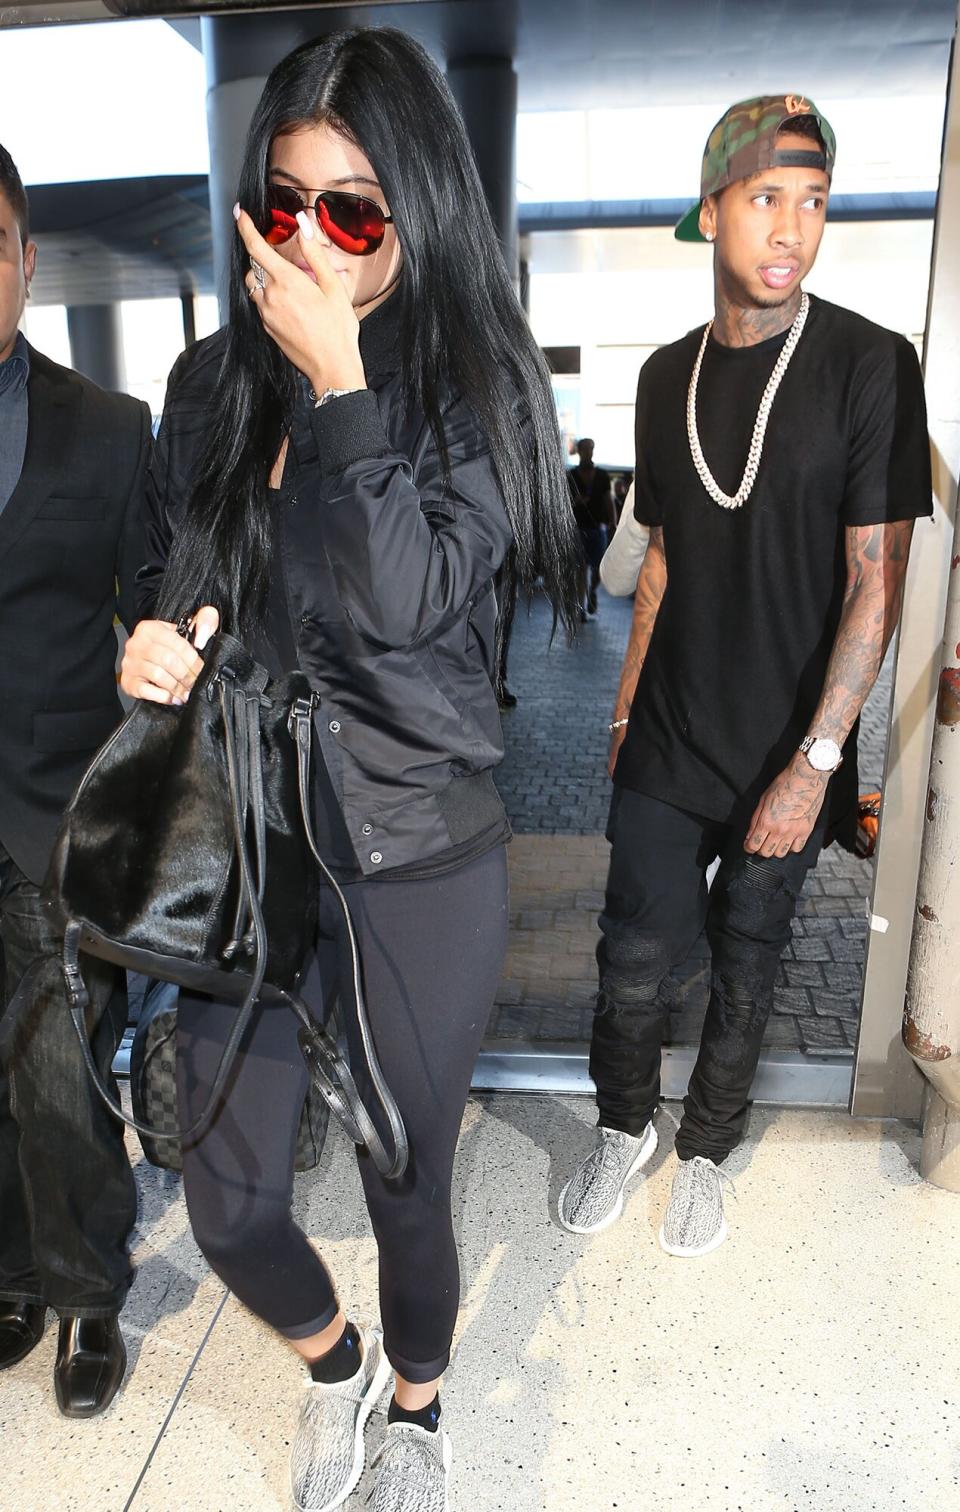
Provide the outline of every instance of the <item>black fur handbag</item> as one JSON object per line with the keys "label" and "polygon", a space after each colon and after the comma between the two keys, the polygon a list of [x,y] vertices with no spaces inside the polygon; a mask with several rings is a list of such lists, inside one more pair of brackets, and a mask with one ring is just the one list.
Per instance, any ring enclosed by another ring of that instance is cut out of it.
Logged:
{"label": "black fur handbag", "polygon": [[[359,953],[346,898],[317,851],[310,819],[311,724],[318,699],[300,671],[272,681],[237,640],[220,633],[206,647],[203,670],[183,708],[140,701],[96,755],[64,815],[45,886],[48,906],[56,910],[64,931],[64,970],[73,1018],[88,1071],[113,1114],[149,1138],[167,1134],[126,1116],[107,1090],[94,1063],[85,1024],[87,997],[78,960],[81,951],[134,971],[238,1004],[237,1018],[217,1070],[206,1107],[189,1128],[175,1131],[180,1140],[194,1140],[206,1127],[222,1096],[236,1054],[256,1004],[286,1004],[300,1017],[299,1041],[313,1080],[353,1141],[366,1147],[380,1174],[398,1178],[406,1168],[408,1149],[403,1122],[380,1069],[364,1003]],[[337,1043],[312,1017],[296,990],[313,935],[320,878],[336,892],[346,922],[353,973],[353,1002],[340,1004],[341,1012],[354,1012],[364,1053],[362,1080],[374,1095],[378,1118],[393,1146],[389,1154]]]}

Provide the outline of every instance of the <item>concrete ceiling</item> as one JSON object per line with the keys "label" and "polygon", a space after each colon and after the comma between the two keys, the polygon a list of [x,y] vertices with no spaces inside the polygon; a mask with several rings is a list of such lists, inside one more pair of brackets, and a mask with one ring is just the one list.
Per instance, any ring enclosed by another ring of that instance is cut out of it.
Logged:
{"label": "concrete ceiling", "polygon": [[[442,62],[475,55],[514,57],[519,79],[519,101],[522,111],[698,104],[767,90],[798,89],[824,99],[943,94],[956,16],[956,0],[807,0],[801,5],[784,5],[781,0],[402,0],[398,3],[323,4],[284,15],[281,30],[300,24],[323,31],[335,26],[396,24],[418,37]],[[161,179],[31,189],[34,225],[41,238],[42,255],[34,292],[38,303],[157,296],[213,287],[209,220],[204,180]],[[118,15],[179,15],[173,24],[197,46],[200,25],[186,14],[236,9],[236,5],[177,5],[171,0],[26,0],[17,6],[0,2],[0,27]],[[250,18],[262,35],[265,15]]]}
{"label": "concrete ceiling", "polygon": [[[826,97],[878,96],[942,91],[957,12],[955,0],[813,0],[790,6],[779,0],[402,0],[398,3],[338,5],[322,0],[299,9],[301,17],[332,25],[394,24],[411,31],[441,58],[477,54],[515,56],[520,82],[520,105],[523,110],[687,103],[769,88],[797,88]],[[278,4],[239,3],[235,0],[22,0],[14,5],[0,1],[0,27],[125,16],[178,16],[288,8]]]}
{"label": "concrete ceiling", "polygon": [[207,177],[195,176],[37,186],[29,189],[31,232],[37,239],[40,253],[30,296],[35,304],[98,304],[130,299],[208,292],[213,289],[213,263]]}
{"label": "concrete ceiling", "polygon": [[795,5],[757,0],[572,0],[554,6],[535,0],[534,5],[521,4],[517,56],[523,110],[556,109],[561,98],[571,107],[684,104],[792,87],[825,98],[943,92],[957,10],[954,0],[811,0]]}

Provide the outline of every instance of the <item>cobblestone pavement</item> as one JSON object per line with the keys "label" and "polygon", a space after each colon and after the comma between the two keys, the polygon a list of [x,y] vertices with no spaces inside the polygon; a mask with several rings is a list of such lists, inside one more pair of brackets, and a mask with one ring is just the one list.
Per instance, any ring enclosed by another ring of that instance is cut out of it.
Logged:
{"label": "cobblestone pavement", "polygon": [[[579,1040],[588,1039],[596,978],[594,955],[608,852],[603,835],[610,792],[605,766],[608,722],[630,624],[632,601],[611,599],[601,591],[600,612],[571,651],[560,638],[550,645],[549,612],[537,599],[529,615],[519,612],[511,645],[509,684],[520,702],[503,716],[507,750],[497,778],[516,834],[510,852],[512,932],[508,959],[490,1032],[496,1038]],[[774,1010],[766,1035],[767,1046],[803,1050],[810,1054],[851,1054],[857,1028],[871,866],[832,845],[809,876],[780,969]],[[675,1045],[698,1040],[708,995],[709,956],[704,938],[664,988],[671,1005],[671,1038]],[[891,678],[888,664],[865,711],[860,746],[861,791],[880,784]]]}

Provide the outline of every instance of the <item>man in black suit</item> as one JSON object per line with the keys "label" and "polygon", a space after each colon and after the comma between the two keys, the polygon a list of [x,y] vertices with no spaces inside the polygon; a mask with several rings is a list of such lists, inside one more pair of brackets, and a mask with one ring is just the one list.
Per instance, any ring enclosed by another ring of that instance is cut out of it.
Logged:
{"label": "man in black suit", "polygon": [[[119,1126],[102,1106],[88,1078],[67,1012],[55,923],[41,906],[40,893],[60,817],[90,758],[121,718],[115,678],[115,611],[133,627],[132,582],[142,555],[141,493],[151,438],[148,407],[127,396],[109,394],[33,350],[17,330],[36,262],[23,186],[8,152],[0,146],[0,704],[0,940],[0,1369],[16,1365],[40,1341],[48,1305],[61,1316],[55,1379],[57,1402],[65,1416],[92,1417],[109,1403],[122,1380],[126,1359],[118,1318],[131,1278],[126,1242],[136,1215],[136,1193]],[[110,969],[86,961],[95,1049],[102,1070],[107,1074],[125,1018],[125,1000]]]}

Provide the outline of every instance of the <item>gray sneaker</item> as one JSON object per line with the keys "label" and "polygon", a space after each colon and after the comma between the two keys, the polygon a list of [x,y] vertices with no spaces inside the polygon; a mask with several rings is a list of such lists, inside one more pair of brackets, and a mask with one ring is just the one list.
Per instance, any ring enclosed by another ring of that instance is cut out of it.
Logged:
{"label": "gray sneaker", "polygon": [[360,1368],[350,1380],[330,1385],[308,1379],[291,1457],[291,1481],[294,1502],[299,1512],[331,1512],[346,1501],[361,1478],[365,1461],[364,1430],[367,1419],[390,1378],[391,1366],[383,1351],[381,1334],[374,1329],[360,1329],[363,1353]]}
{"label": "gray sneaker", "polygon": [[452,1455],[450,1439],[441,1428],[431,1432],[409,1423],[395,1423],[388,1427],[385,1439],[371,1463],[380,1467],[373,1495],[373,1512],[448,1512],[447,1486]]}
{"label": "gray sneaker", "polygon": [[615,1222],[623,1210],[625,1185],[647,1162],[657,1150],[658,1137],[651,1121],[639,1137],[600,1126],[596,1146],[561,1192],[558,1207],[559,1222],[569,1232],[582,1234],[599,1232]]}
{"label": "gray sneaker", "polygon": [[695,1257],[707,1254],[722,1244],[728,1235],[723,1205],[722,1182],[729,1179],[712,1160],[699,1156],[679,1163],[673,1182],[671,1197],[660,1232],[660,1244],[666,1252],[679,1257]]}

